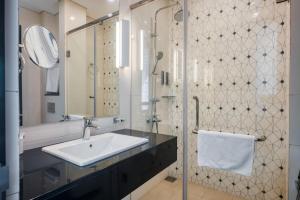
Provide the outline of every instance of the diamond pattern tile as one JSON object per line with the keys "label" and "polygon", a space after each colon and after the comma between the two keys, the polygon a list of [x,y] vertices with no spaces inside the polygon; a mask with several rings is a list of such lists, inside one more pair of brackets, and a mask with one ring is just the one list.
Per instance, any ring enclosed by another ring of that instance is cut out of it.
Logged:
{"label": "diamond pattern tile", "polygon": [[[251,200],[276,200],[287,199],[286,189],[287,147],[287,133],[288,71],[288,51],[289,47],[288,34],[288,3],[276,4],[274,0],[189,0],[189,12],[188,70],[189,110],[188,127],[190,134],[195,125],[195,103],[191,96],[198,95],[200,103],[200,129],[223,131],[254,135],[258,137],[265,135],[267,140],[256,145],[256,154],[252,176],[248,177],[238,175],[220,170],[197,166],[197,152],[196,135],[189,134],[189,178],[192,182],[205,185],[220,190]],[[172,130],[178,137],[178,160],[170,169],[170,175],[182,177],[182,98],[177,98],[170,105],[170,115]],[[170,29],[170,36],[173,40],[170,44],[170,58],[182,49],[182,25],[173,20]],[[177,97],[182,97],[182,81],[180,77],[172,82],[170,89]],[[174,8],[170,15],[171,17],[179,8]],[[177,61],[171,58],[171,65]],[[173,69],[172,74],[181,69]]]}

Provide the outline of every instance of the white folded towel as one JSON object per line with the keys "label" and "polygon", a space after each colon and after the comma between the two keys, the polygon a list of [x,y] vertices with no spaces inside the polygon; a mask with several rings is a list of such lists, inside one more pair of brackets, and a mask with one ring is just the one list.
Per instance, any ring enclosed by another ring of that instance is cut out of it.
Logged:
{"label": "white folded towel", "polygon": [[57,93],[59,92],[59,80],[60,72],[59,74],[60,68],[57,66],[53,68],[47,70],[46,91],[46,92]]}
{"label": "white folded towel", "polygon": [[84,116],[80,115],[75,115],[71,114],[70,113],[69,118],[71,121],[74,120],[80,120],[84,119]]}
{"label": "white folded towel", "polygon": [[199,130],[198,135],[198,166],[205,166],[213,168],[226,170],[234,172],[242,175],[249,176],[251,175],[254,157],[255,141],[255,137],[247,135],[229,133]]}

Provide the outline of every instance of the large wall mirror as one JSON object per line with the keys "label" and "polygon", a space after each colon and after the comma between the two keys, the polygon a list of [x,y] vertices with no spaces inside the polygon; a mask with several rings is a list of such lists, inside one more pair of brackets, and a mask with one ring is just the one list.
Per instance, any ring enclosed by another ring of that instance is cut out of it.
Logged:
{"label": "large wall mirror", "polygon": [[19,0],[20,30],[20,72],[19,76],[20,94],[20,125],[26,127],[75,119],[79,116],[109,117],[119,115],[119,71],[116,67],[116,23],[118,20],[119,0]]}
{"label": "large wall mirror", "polygon": [[95,23],[94,25],[87,27],[83,26],[72,30],[67,33],[67,64],[66,68],[67,86],[68,91],[66,95],[67,99],[67,112],[70,114],[78,114],[96,116],[114,116],[119,114],[119,75],[118,70],[116,67],[116,23],[118,20],[118,12],[116,12],[111,14],[111,16],[106,16],[97,21],[91,18],[88,18],[89,23]]}

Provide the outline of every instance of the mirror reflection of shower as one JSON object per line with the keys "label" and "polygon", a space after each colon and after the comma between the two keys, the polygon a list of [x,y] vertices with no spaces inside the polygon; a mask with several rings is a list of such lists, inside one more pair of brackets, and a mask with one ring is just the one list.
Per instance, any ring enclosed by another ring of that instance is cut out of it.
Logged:
{"label": "mirror reflection of shower", "polygon": [[154,20],[154,31],[151,35],[153,39],[154,63],[152,73],[151,72],[152,78],[152,84],[153,82],[152,89],[152,97],[151,101],[152,105],[152,113],[150,119],[146,120],[151,124],[151,129],[154,133],[153,129],[155,124],[155,132],[158,133],[158,126],[161,121],[162,121],[159,117],[157,113],[157,104],[160,100],[157,96],[157,88],[156,77],[160,74],[156,72],[158,71],[158,65],[159,61],[161,61],[164,55],[164,51],[157,51],[157,41],[158,35],[157,31],[158,19],[158,15],[161,11],[178,6],[179,10],[175,13],[173,17],[175,21],[180,22],[184,21],[183,20],[183,11],[182,7],[179,2],[176,2],[169,5],[167,5],[156,10]]}

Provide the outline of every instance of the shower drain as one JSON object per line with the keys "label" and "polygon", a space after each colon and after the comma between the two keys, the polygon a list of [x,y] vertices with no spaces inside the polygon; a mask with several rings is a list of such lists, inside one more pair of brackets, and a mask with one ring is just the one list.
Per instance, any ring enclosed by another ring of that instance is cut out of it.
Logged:
{"label": "shower drain", "polygon": [[177,178],[169,176],[168,176],[164,179],[167,181],[172,183],[176,181],[177,179]]}

